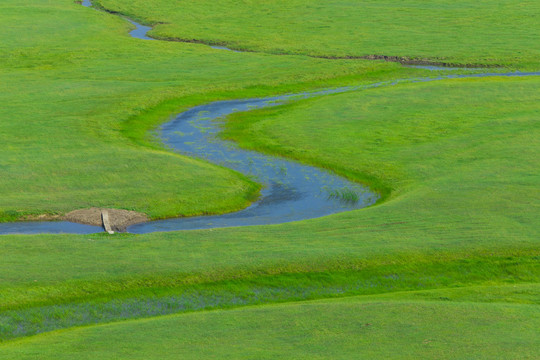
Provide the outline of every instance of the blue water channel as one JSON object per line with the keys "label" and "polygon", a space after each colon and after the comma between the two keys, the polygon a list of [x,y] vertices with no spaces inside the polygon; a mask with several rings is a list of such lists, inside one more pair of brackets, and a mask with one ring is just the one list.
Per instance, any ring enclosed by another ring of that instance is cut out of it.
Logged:
{"label": "blue water channel", "polygon": [[160,130],[163,143],[172,150],[188,156],[202,158],[210,162],[230,168],[247,175],[264,185],[260,199],[244,210],[222,215],[170,219],[139,224],[128,227],[127,231],[135,233],[252,225],[274,224],[319,217],[339,212],[357,209],[376,203],[378,195],[359,185],[325,170],[288,160],[238,148],[233,142],[220,140],[217,136],[223,118],[231,113],[279,105],[293,98],[313,96],[338,90],[330,90],[322,92],[307,94],[279,96],[261,99],[222,101],[196,107],[180,114],[173,120],[163,125]]}
{"label": "blue water channel", "polygon": [[[128,227],[127,232],[139,234],[153,232],[285,223],[319,217],[331,214],[358,209],[374,204],[379,197],[367,188],[325,170],[288,160],[238,148],[233,142],[220,140],[217,135],[226,116],[237,112],[281,105],[287,102],[334,93],[338,93],[413,82],[424,82],[448,79],[500,76],[505,77],[540,76],[540,72],[520,72],[500,73],[485,73],[439,75],[435,77],[397,80],[366,85],[326,89],[314,92],[261,98],[213,102],[190,109],[176,116],[176,118],[160,127],[159,132],[164,145],[174,151],[185,155],[204,159],[210,162],[233,169],[249,176],[263,185],[260,199],[244,210],[221,215],[175,218],[138,224]],[[0,223],[0,234],[20,234],[65,233],[88,234],[102,231],[101,227],[85,225],[61,221],[63,222],[28,222]],[[151,40],[146,34],[149,28],[127,19],[137,27],[130,34],[140,39]],[[91,6],[90,0],[84,0],[82,5]],[[430,70],[446,69],[430,67]]]}

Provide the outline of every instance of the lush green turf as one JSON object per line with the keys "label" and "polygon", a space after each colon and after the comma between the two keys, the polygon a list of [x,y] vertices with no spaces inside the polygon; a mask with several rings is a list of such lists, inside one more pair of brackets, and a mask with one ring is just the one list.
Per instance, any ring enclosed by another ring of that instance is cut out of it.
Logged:
{"label": "lush green turf", "polygon": [[[234,307],[275,302],[398,292],[407,290],[463,287],[472,284],[490,286],[528,282],[540,282],[539,253],[533,249],[518,251],[506,250],[492,251],[488,254],[472,253],[464,254],[456,250],[451,254],[438,254],[436,258],[411,253],[398,257],[394,254],[391,261],[383,259],[356,260],[343,258],[333,263],[314,260],[308,265],[291,262],[285,269],[275,266],[257,267],[254,263],[244,264],[240,261],[239,268],[217,273],[194,273],[190,276],[181,275],[161,275],[157,270],[153,278],[107,279],[104,274],[101,281],[80,281],[44,286],[42,280],[37,279],[32,286],[5,289],[0,310],[0,340],[23,336],[68,327],[206,309]],[[537,295],[537,289],[533,286],[526,295],[530,298]],[[92,276],[81,272],[78,276]]]}
{"label": "lush green turf", "polygon": [[[363,297],[188,314],[61,331],[23,340],[9,340],[0,346],[0,358],[146,358],[279,357],[334,358],[364,355],[369,358],[457,358],[531,358],[538,346],[539,242],[539,100],[540,78],[489,78],[400,85],[304,100],[289,105],[231,117],[224,135],[249,148],[287,156],[330,169],[371,186],[385,195],[384,202],[374,207],[312,220],[280,225],[138,235],[0,236],[0,341],[56,329],[180,312],[356,295]],[[70,1],[4,1],[0,5],[0,19],[9,25],[0,36],[0,199],[0,222],[28,213],[59,213],[86,206],[120,207],[144,211],[154,217],[227,211],[243,206],[256,195],[257,185],[232,171],[164,151],[147,132],[181,109],[219,99],[248,97],[417,76],[428,73],[388,63],[218,51],[203,45],[137,40],[127,36],[128,24],[116,16],[82,7]],[[338,56],[378,53],[534,68],[538,62],[536,3],[450,2],[339,2],[193,2],[101,0],[104,5],[152,23],[171,22],[157,27],[154,34],[229,43],[254,50]],[[284,24],[293,18],[298,24],[288,29]],[[201,19],[218,17],[222,20],[207,23]],[[370,31],[360,40],[361,26]]]}
{"label": "lush green turf", "polygon": [[540,342],[537,331],[540,324],[540,314],[536,306],[521,304],[458,302],[454,303],[443,300],[429,302],[403,299],[391,302],[383,297],[374,299],[353,298],[209,312],[173,316],[56,332],[0,346],[3,359],[32,359],[37,356],[41,359],[153,359],[199,359],[203,358],[268,359],[282,358],[307,359],[348,359],[352,358],[401,359],[435,358],[440,359],[472,358],[477,359],[507,358],[518,359],[534,359]]}
{"label": "lush green turf", "polygon": [[291,157],[336,171],[354,179],[367,182],[386,194],[392,192],[399,200],[383,207],[397,209],[396,213],[405,213],[403,207],[418,214],[424,212],[430,216],[447,216],[445,222],[464,216],[491,221],[495,227],[513,228],[508,221],[516,221],[515,216],[519,216],[520,230],[529,230],[528,236],[537,235],[538,225],[536,213],[528,210],[532,199],[539,200],[540,196],[537,186],[540,177],[534,172],[540,165],[537,155],[539,148],[537,118],[540,108],[540,76],[520,78],[492,78],[448,80],[425,83],[414,83],[328,96],[300,102],[283,107],[234,114],[230,117],[223,137],[234,140],[244,147]]}
{"label": "lush green turf", "polygon": [[216,2],[211,0],[192,1],[144,0],[95,0],[107,8],[122,12],[150,24],[158,24],[151,34],[156,37],[195,40],[216,44],[225,44],[234,48],[275,53],[346,57],[350,56],[385,55],[435,59],[459,63],[503,64],[538,68],[540,32],[540,4],[534,0],[516,2],[511,0],[483,0],[479,1],[463,0],[450,1],[444,0],[365,0],[361,1],[343,0],[308,0],[242,1],[228,0]]}
{"label": "lush green turf", "polygon": [[[363,81],[394,76],[401,72],[411,73],[410,69],[349,61],[336,62],[299,57],[279,57],[251,54],[237,54],[216,51],[200,45],[137,40],[129,37],[128,30],[131,25],[117,16],[85,8],[68,0],[52,2],[34,0],[24,2],[7,0],[0,3],[0,18],[7,27],[0,37],[0,104],[0,144],[0,221],[14,219],[25,213],[62,213],[79,208],[94,206],[124,208],[142,211],[154,217],[220,212],[244,207],[257,193],[258,187],[247,179],[229,170],[165,152],[159,148],[141,148],[141,139],[155,123],[144,111],[158,106],[168,111],[161,114],[159,122],[188,106],[218,98],[244,97],[323,86],[324,80]],[[145,117],[143,122],[131,120],[139,116]]]}
{"label": "lush green turf", "polygon": [[[28,307],[75,303],[87,298],[103,298],[106,303],[115,297],[175,296],[184,292],[187,285],[205,284],[234,294],[240,285],[242,297],[266,278],[267,286],[286,290],[294,282],[274,274],[306,274],[293,279],[308,284],[299,288],[321,287],[306,297],[332,296],[332,285],[339,284],[349,293],[361,294],[471,284],[537,281],[538,220],[534,208],[538,194],[534,169],[538,166],[535,117],[538,112],[538,78],[517,79],[448,80],[431,83],[409,84],[312,99],[284,107],[234,116],[229,123],[230,133],[244,145],[296,157],[328,167],[360,180],[372,178],[380,188],[394,190],[386,202],[376,207],[309,221],[274,226],[211,230],[137,236],[7,236],[0,239],[8,260],[0,266],[3,274],[1,302],[5,310],[13,309],[24,318]],[[308,281],[302,277],[321,272],[329,281],[322,287],[318,280]],[[267,302],[299,298],[295,290],[281,298],[264,297]],[[240,283],[211,284],[217,281],[233,279]],[[348,272],[348,280],[343,280],[335,271]],[[117,319],[109,315],[91,322]],[[340,138],[340,149],[333,146],[336,138]]]}

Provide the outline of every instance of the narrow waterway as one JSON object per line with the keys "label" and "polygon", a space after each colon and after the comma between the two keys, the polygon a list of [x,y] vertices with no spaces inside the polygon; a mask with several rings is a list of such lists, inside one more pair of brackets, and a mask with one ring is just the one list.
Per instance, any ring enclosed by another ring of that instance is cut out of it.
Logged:
{"label": "narrow waterway", "polygon": [[235,170],[251,177],[256,181],[264,185],[260,200],[244,210],[223,215],[176,218],[139,224],[128,227],[128,232],[139,233],[163,231],[271,224],[276,224],[318,217],[349,210],[357,209],[376,203],[378,195],[359,185],[325,170],[288,160],[238,148],[233,142],[220,140],[217,136],[221,126],[219,120],[231,113],[278,105],[293,98],[320,95],[319,93],[271,97],[263,99],[253,99],[216,102],[196,107],[180,114],[172,121],[160,127],[161,137],[165,145],[174,151],[190,156],[204,159]]}

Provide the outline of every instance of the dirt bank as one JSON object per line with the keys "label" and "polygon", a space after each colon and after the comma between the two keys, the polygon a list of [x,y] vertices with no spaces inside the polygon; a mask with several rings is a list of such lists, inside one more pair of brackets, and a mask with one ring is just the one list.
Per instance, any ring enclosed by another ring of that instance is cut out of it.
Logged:
{"label": "dirt bank", "polygon": [[66,214],[62,219],[62,220],[90,225],[102,226],[102,219],[101,215],[103,210],[107,210],[112,230],[119,232],[125,232],[127,227],[131,225],[148,221],[149,219],[145,214],[126,210],[116,209],[88,208],[90,209],[82,209],[73,211]]}

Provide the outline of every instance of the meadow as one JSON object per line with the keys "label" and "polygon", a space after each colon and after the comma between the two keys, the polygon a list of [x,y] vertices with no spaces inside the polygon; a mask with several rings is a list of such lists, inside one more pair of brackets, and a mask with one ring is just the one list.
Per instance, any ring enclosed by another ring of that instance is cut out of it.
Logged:
{"label": "meadow", "polygon": [[[4,359],[33,359],[37,355],[44,359],[69,359],[76,357],[81,359],[114,358],[146,359],[151,358],[176,359],[180,356],[186,359],[214,358],[259,359],[291,358],[300,359],[346,359],[364,357],[404,359],[431,358],[445,359],[466,358],[484,359],[501,358],[533,359],[536,355],[534,348],[539,346],[537,327],[540,320],[536,305],[438,301],[423,301],[397,298],[392,301],[383,297],[367,299],[353,297],[344,299],[309,302],[221,311],[214,311],[77,329],[69,332],[57,332],[9,344],[4,349]],[[460,328],[460,335],[456,336],[456,328]],[[465,336],[468,342],[460,341]]]}
{"label": "meadow", "polygon": [[[240,174],[165,151],[161,146],[152,145],[148,133],[157,123],[188,107],[216,99],[257,96],[323,86],[328,78],[348,82],[390,77],[404,71],[398,67],[348,61],[333,62],[299,57],[274,57],[252,54],[245,56],[216,50],[200,45],[145,41],[130,38],[127,32],[131,25],[119,17],[89,9],[67,0],[56,4],[37,1],[23,4],[15,1],[2,2],[2,21],[13,24],[3,35],[0,80],[2,86],[0,115],[4,120],[0,125],[0,142],[5,145],[0,150],[0,189],[2,200],[0,207],[0,221],[13,220],[26,215],[62,214],[75,209],[93,206],[122,208],[144,212],[153,218],[223,212],[243,208],[258,195],[259,186]],[[154,122],[149,118],[160,110],[160,115]],[[137,122],[142,113],[145,121]]]}
{"label": "meadow", "polygon": [[95,0],[96,4],[110,10],[120,12],[147,24],[155,26],[149,35],[162,39],[174,39],[224,45],[234,49],[280,54],[299,54],[319,57],[342,58],[376,55],[396,56],[411,59],[425,59],[448,63],[524,67],[538,70],[540,52],[537,17],[540,12],[540,5],[534,0],[516,2],[509,0],[452,1],[440,0],[429,1],[415,0],[361,0],[310,0],[244,1],[226,0],[217,2],[209,0],[186,2],[155,0]]}
{"label": "meadow", "polygon": [[[0,235],[0,359],[297,358],[512,358],[533,359],[540,344],[540,290],[539,153],[540,77],[444,79],[425,83],[405,83],[299,100],[283,106],[235,114],[226,119],[222,136],[247,148],[319,166],[371,187],[383,196],[374,207],[288,224],[146,234],[42,235]],[[186,108],[216,100],[254,97],[439,74],[382,61],[353,58],[373,53],[450,62],[538,70],[538,6],[534,3],[439,1],[427,5],[417,1],[355,2],[195,2],[96,0],[96,4],[149,24],[158,24],[150,34],[160,38],[181,38],[251,50],[244,54],[212,49],[202,44],[132,39],[127,33],[131,26],[117,15],[85,8],[69,0],[55,2],[6,0],[0,4],[0,19],[12,25],[0,36],[0,141],[0,221],[12,221],[29,215],[58,214],[90,206],[116,207],[141,211],[153,218],[227,212],[242,208],[257,198],[260,184],[231,170],[167,151],[155,138],[155,127]],[[352,57],[348,59],[326,59],[317,57]]]}

